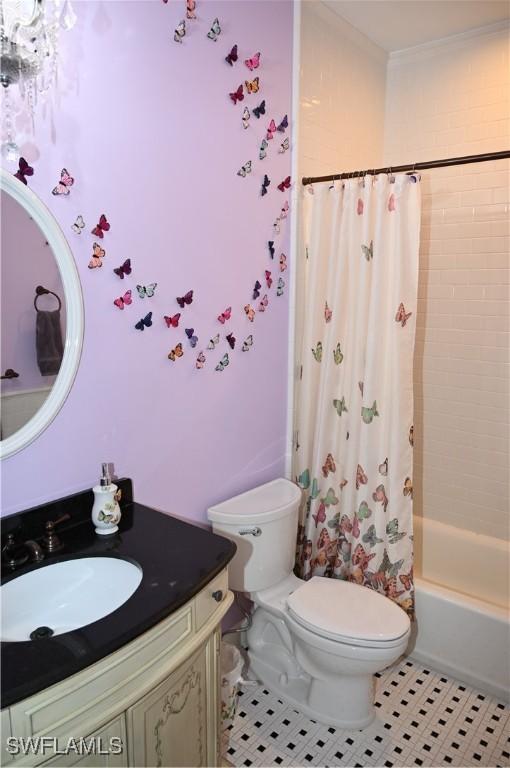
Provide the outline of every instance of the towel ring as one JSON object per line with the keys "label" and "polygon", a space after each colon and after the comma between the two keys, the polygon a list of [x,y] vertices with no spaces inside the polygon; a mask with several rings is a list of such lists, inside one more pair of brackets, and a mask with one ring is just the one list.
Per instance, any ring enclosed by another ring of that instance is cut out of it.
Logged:
{"label": "towel ring", "polygon": [[34,301],[34,306],[36,311],[38,312],[37,301],[40,296],[48,294],[54,295],[58,302],[58,311],[60,311],[62,307],[61,299],[56,293],[47,289],[40,285],[38,285],[35,290],[36,294]]}

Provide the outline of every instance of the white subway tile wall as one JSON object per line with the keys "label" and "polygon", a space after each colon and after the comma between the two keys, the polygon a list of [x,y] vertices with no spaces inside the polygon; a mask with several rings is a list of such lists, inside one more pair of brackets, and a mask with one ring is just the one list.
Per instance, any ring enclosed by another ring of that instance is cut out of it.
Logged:
{"label": "white subway tile wall", "polygon": [[[509,257],[510,164],[505,160],[425,171],[422,175],[423,198],[415,360],[415,442],[414,493],[415,514],[500,538],[509,538]],[[394,164],[508,149],[510,145],[510,82],[508,30],[502,29],[390,56],[387,84],[385,162]]]}
{"label": "white subway tile wall", "polygon": [[350,170],[377,165],[383,157],[386,65],[387,54],[371,42],[322,3],[302,0],[301,37],[299,175],[320,175],[333,173],[339,169]]}

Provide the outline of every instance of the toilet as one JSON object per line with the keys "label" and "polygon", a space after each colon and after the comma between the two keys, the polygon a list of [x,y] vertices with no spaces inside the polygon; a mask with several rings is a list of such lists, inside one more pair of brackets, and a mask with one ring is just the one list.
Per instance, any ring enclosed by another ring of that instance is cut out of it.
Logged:
{"label": "toilet", "polygon": [[208,516],[214,531],[236,542],[237,552],[229,566],[229,585],[232,590],[247,593],[255,605],[251,626],[247,633],[250,673],[310,718],[335,727],[360,729],[369,725],[375,717],[373,675],[395,662],[406,650],[410,633],[410,622],[406,613],[390,599],[368,588],[342,580],[318,577],[303,582],[293,572],[301,490],[283,477],[208,508]]}

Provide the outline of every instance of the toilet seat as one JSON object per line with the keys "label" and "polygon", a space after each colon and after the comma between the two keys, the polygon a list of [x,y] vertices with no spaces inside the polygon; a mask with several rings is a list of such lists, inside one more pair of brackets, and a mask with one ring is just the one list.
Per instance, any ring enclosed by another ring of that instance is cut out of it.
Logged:
{"label": "toilet seat", "polygon": [[408,616],[395,602],[371,589],[346,581],[321,577],[313,577],[310,581],[304,582],[287,597],[287,608],[292,619],[309,631],[319,636],[350,645],[374,648],[389,648],[399,645],[410,630],[410,622]]}

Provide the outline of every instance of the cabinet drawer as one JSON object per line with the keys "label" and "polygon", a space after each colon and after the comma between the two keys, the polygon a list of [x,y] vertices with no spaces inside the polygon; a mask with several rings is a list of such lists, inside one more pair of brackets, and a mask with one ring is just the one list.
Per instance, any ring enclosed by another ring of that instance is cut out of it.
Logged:
{"label": "cabinet drawer", "polygon": [[196,626],[197,630],[206,623],[226,597],[228,593],[228,574],[226,568],[212,580],[195,598],[195,608]]}

